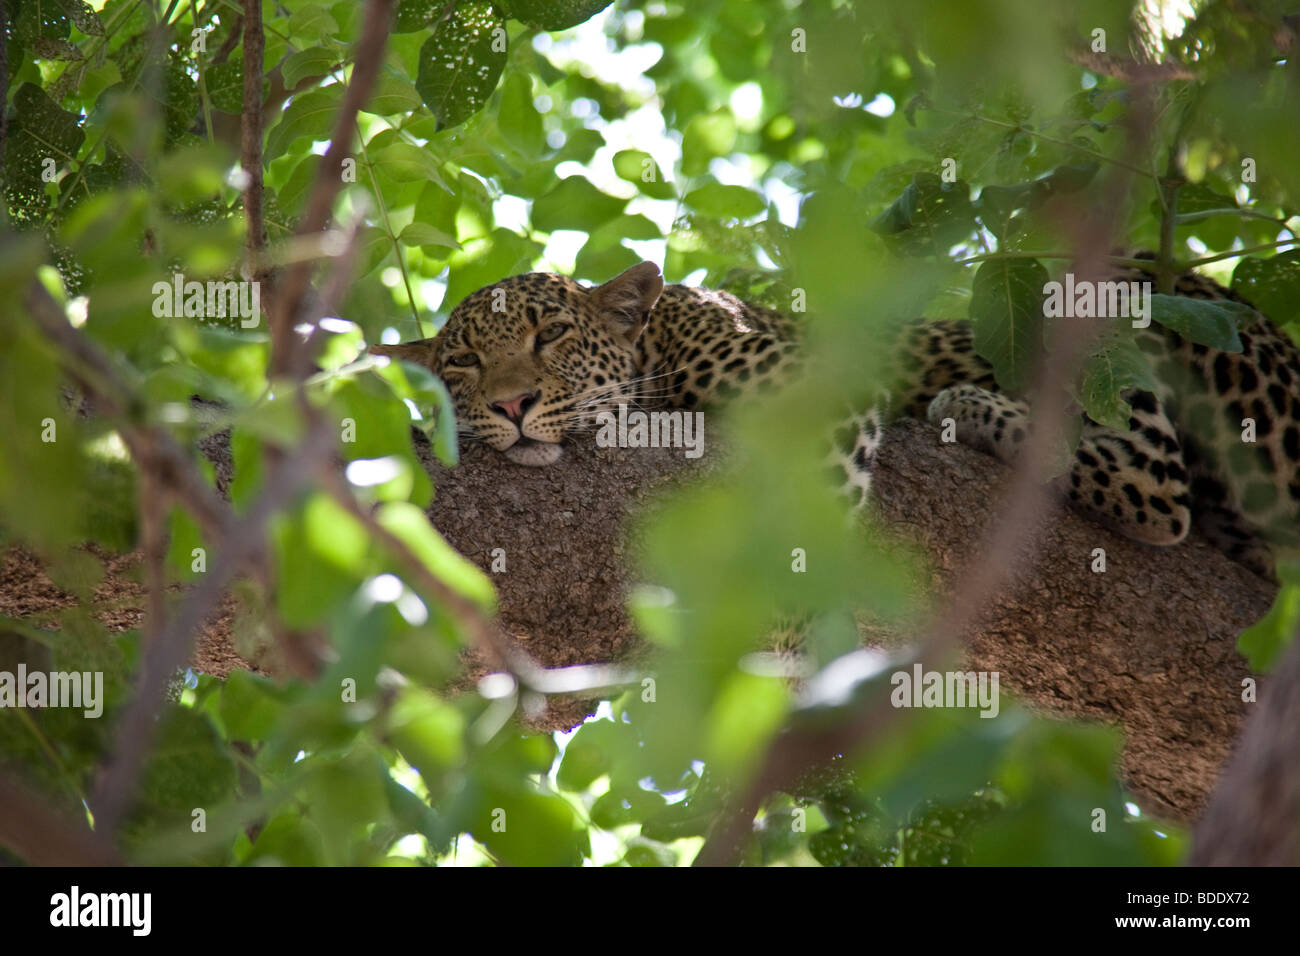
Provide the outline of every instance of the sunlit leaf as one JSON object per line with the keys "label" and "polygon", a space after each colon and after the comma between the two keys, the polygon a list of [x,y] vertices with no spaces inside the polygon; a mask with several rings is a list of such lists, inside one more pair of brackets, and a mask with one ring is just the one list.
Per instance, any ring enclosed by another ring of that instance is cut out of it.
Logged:
{"label": "sunlit leaf", "polygon": [[503,21],[497,15],[491,4],[482,0],[469,0],[456,6],[450,17],[439,22],[420,50],[419,71],[416,86],[428,107],[442,127],[455,127],[466,121],[481,108],[496,86],[506,59],[506,35]]}

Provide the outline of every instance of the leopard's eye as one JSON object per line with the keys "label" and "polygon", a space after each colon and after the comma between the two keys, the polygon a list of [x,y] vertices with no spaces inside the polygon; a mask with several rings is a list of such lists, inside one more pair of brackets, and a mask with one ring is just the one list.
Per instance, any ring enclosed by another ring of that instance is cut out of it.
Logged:
{"label": "leopard's eye", "polygon": [[547,344],[557,340],[571,328],[570,324],[562,323],[555,323],[539,331],[536,336],[536,341],[538,345]]}
{"label": "leopard's eye", "polygon": [[471,367],[479,364],[479,358],[477,354],[473,352],[466,352],[453,355],[447,359],[447,364],[456,367]]}

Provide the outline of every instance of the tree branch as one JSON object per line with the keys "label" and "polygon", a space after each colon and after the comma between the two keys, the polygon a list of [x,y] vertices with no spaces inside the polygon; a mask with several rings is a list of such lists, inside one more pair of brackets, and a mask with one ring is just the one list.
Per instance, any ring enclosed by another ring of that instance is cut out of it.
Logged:
{"label": "tree branch", "polygon": [[224,535],[229,519],[229,510],[204,479],[192,459],[166,431],[155,426],[140,425],[132,417],[136,404],[132,391],[115,365],[96,343],[71,325],[58,304],[36,279],[28,286],[24,304],[41,332],[60,350],[71,373],[86,391],[98,412],[111,417],[123,440],[142,472],[148,472],[192,513],[206,537],[217,541]]}
{"label": "tree branch", "polygon": [[102,835],[91,830],[84,820],[69,817],[52,809],[48,797],[33,790],[7,774],[0,774],[0,843],[27,863],[36,866],[115,866],[122,862],[111,845]]}
{"label": "tree branch", "polygon": [[[380,68],[392,18],[393,0],[371,0],[367,5],[361,38],[358,44],[348,88],[335,123],[330,144],[320,164],[298,233],[301,237],[321,232],[329,223],[334,201],[342,186],[342,166],[345,156],[350,153],[357,113],[369,98]],[[297,262],[286,271],[276,302],[272,334],[272,357],[271,376],[288,375],[297,378],[306,377],[307,363],[293,361],[294,350],[292,344],[300,308],[307,290],[310,265],[306,262]]]}
{"label": "tree branch", "polygon": [[265,39],[262,26],[261,0],[245,0],[243,22],[243,107],[241,121],[241,164],[246,180],[243,197],[247,229],[245,242],[251,279],[258,281],[265,279],[266,268],[263,253],[267,241],[263,215],[262,126],[262,88]]}

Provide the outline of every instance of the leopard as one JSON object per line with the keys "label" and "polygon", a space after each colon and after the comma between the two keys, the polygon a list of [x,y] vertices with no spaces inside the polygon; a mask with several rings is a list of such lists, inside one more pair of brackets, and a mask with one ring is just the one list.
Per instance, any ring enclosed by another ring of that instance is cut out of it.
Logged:
{"label": "leopard", "polygon": [[[589,287],[561,274],[536,272],[505,278],[463,298],[436,335],[409,343],[370,346],[371,354],[416,363],[444,380],[464,436],[484,442],[518,466],[545,467],[560,461],[565,446],[616,405],[693,410],[716,407],[782,387],[805,370],[802,320],[719,290],[666,283],[657,264],[643,261],[603,284]],[[1125,389],[1129,412],[1126,430],[1099,424],[1080,410],[1081,432],[1068,469],[1052,481],[1058,494],[1083,515],[1138,542],[1163,548],[1181,544],[1193,527],[1231,558],[1273,581],[1276,558],[1300,554],[1300,349],[1279,327],[1233,290],[1190,270],[1175,277],[1175,295],[1237,303],[1246,317],[1237,323],[1241,352],[1213,349],[1156,322],[1134,333],[1153,370],[1156,389]],[[829,442],[828,461],[854,513],[867,507],[884,428],[896,418],[909,417],[952,428],[958,441],[1015,466],[1035,427],[1027,398],[999,387],[992,364],[977,352],[970,320],[920,319],[906,323],[893,347],[901,376],[874,390],[872,400],[850,413]],[[1149,281],[1149,272],[1132,265],[1115,273],[1121,281]]]}

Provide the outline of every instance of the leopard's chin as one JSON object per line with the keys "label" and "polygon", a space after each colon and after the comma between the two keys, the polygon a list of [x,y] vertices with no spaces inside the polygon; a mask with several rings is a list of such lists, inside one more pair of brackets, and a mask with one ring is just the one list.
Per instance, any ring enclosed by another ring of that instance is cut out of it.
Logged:
{"label": "leopard's chin", "polygon": [[517,442],[502,452],[508,459],[517,464],[533,467],[542,467],[552,465],[562,457],[563,451],[559,443],[543,442],[532,439],[521,437]]}

